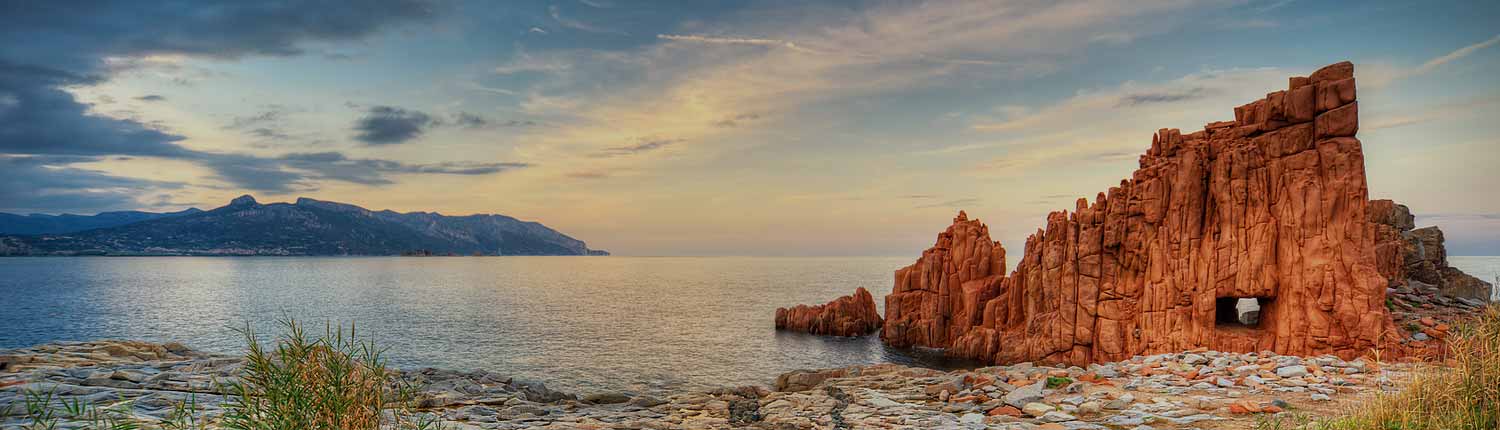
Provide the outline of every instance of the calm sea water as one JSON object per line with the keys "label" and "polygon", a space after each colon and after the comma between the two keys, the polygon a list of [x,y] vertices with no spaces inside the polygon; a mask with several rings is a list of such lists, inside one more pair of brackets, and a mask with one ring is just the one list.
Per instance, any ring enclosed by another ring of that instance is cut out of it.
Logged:
{"label": "calm sea water", "polygon": [[260,333],[278,333],[274,320],[288,314],[321,330],[324,321],[354,323],[386,348],[393,363],[401,367],[431,366],[458,369],[487,369],[543,380],[551,386],[582,392],[606,390],[658,392],[669,389],[702,389],[739,384],[768,384],[785,371],[884,362],[940,367],[951,365],[936,357],[886,348],[873,336],[851,339],[776,332],[773,324],[774,308],[801,303],[823,303],[864,286],[879,298],[891,291],[893,271],[912,260],[904,258],[633,258],[629,257],[263,258],[156,257],[132,258],[0,258],[0,349],[55,341],[115,338],[182,342],[194,348],[229,353],[242,353],[243,339],[231,328],[251,321]]}
{"label": "calm sea water", "polygon": [[[928,354],[886,348],[873,336],[851,339],[778,332],[773,329],[774,308],[800,303],[822,303],[862,286],[881,298],[892,288],[892,271],[911,262],[906,258],[648,258],[619,257],[291,258],[92,258],[0,258],[0,349],[55,341],[115,338],[182,342],[196,348],[227,353],[242,353],[243,340],[232,328],[251,322],[261,333],[279,333],[274,321],[287,314],[320,329],[323,322],[357,323],[363,334],[374,336],[397,366],[495,370],[546,381],[552,386],[579,392],[614,390],[644,392],[769,383],[780,373],[801,368],[820,368],[886,362],[935,367],[957,365]],[[1487,281],[1500,275],[1500,257],[1450,257],[1450,263]]]}

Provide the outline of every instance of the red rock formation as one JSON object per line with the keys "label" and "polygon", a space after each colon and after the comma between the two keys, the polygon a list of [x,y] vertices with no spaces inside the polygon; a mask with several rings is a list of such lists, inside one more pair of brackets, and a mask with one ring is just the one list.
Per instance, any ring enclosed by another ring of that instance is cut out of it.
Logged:
{"label": "red rock formation", "polygon": [[805,332],[819,335],[859,336],[879,330],[883,322],[876,309],[873,297],[867,290],[861,287],[853,295],[840,297],[826,304],[814,306],[798,305],[792,308],[777,308],[775,322],[777,329]]}
{"label": "red rock formation", "polygon": [[[1075,210],[1050,213],[1045,227],[1028,238],[1024,257],[1009,276],[1002,276],[1005,250],[990,240],[985,226],[962,213],[914,265],[896,271],[894,292],[886,298],[886,325],[881,336],[890,345],[946,348],[948,354],[996,363],[1034,361],[1078,364],[1203,347],[1234,352],[1269,350],[1284,354],[1357,356],[1393,340],[1394,326],[1384,305],[1386,281],[1377,270],[1375,225],[1366,220],[1368,200],[1361,143],[1354,136],[1358,128],[1353,66],[1346,62],[1322,68],[1308,77],[1291,77],[1289,88],[1235,109],[1235,121],[1209,123],[1204,130],[1183,134],[1174,129],[1159,130],[1133,176],[1091,202],[1079,198]],[[1260,321],[1252,327],[1234,323],[1234,302],[1242,297],[1260,300]]]}

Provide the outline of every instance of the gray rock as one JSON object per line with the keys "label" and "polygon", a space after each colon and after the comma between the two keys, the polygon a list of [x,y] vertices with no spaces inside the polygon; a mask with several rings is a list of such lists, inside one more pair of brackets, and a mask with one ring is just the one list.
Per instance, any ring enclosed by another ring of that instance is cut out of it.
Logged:
{"label": "gray rock", "polygon": [[1059,411],[1051,411],[1045,413],[1039,418],[1041,421],[1054,423],[1078,420],[1075,416]]}
{"label": "gray rock", "polygon": [[1056,408],[1048,404],[1037,402],[1027,404],[1020,409],[1026,414],[1035,417],[1039,417],[1051,412],[1056,411]]}
{"label": "gray rock", "polygon": [[627,405],[645,408],[650,408],[662,405],[668,403],[668,402],[662,399],[646,395],[643,395],[632,398]]}
{"label": "gray rock", "polygon": [[584,396],[581,400],[582,402],[594,404],[613,404],[626,403],[632,400],[630,396],[621,393],[613,392],[606,392],[602,393],[594,393]]}
{"label": "gray rock", "polygon": [[1005,395],[1003,399],[1006,404],[1020,409],[1025,407],[1029,404],[1039,401],[1043,398],[1043,392],[1045,388],[1045,379],[1030,385],[1018,388]]}
{"label": "gray rock", "polygon": [[1284,378],[1298,377],[1307,375],[1308,371],[1307,367],[1302,365],[1290,365],[1277,368],[1276,372],[1277,376]]}

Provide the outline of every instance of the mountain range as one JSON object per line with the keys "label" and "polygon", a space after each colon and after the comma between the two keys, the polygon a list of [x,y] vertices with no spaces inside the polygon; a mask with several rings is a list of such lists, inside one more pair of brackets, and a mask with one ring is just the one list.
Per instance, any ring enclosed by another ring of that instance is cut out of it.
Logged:
{"label": "mountain range", "polygon": [[205,211],[194,209],[170,213],[132,212],[107,212],[92,216],[68,215],[17,215],[0,213],[0,255],[278,255],[301,256],[330,255],[609,255],[604,251],[589,249],[584,242],[540,224],[501,215],[448,216],[427,212],[400,213],[388,210],[374,211],[350,204],[301,198],[294,203],[259,203],[250,195],[238,197],[225,206]]}

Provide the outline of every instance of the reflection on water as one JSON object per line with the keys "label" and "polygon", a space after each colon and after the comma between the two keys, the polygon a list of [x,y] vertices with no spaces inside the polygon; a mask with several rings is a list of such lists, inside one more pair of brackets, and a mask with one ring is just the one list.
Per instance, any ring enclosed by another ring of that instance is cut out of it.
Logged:
{"label": "reflection on water", "polygon": [[768,383],[784,371],[886,362],[937,367],[961,366],[930,353],[893,350],[874,337],[836,338],[777,332],[773,329],[774,308],[801,303],[822,303],[863,286],[880,298],[890,291],[893,270],[910,262],[901,258],[591,258],[567,257],[349,258],[6,258],[0,260],[0,293],[7,311],[0,314],[0,349],[54,341],[110,338],[179,341],[200,349],[238,353],[243,343],[231,328],[250,322],[260,333],[276,333],[275,319],[287,314],[314,325],[326,321],[354,323],[389,349],[388,356],[399,366],[491,369],[544,380],[572,390],[621,389],[639,391]]}

